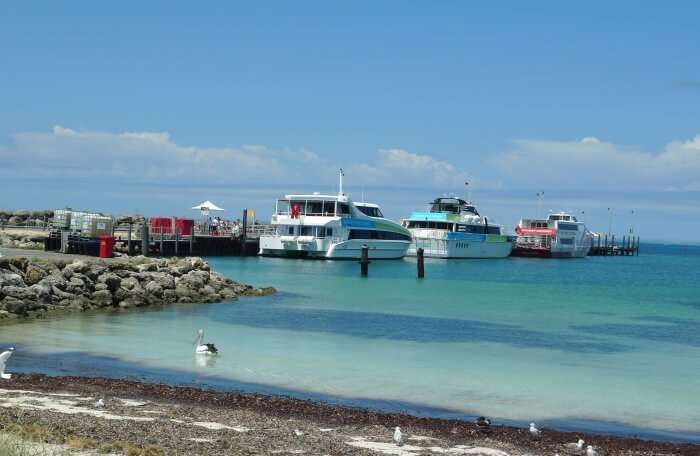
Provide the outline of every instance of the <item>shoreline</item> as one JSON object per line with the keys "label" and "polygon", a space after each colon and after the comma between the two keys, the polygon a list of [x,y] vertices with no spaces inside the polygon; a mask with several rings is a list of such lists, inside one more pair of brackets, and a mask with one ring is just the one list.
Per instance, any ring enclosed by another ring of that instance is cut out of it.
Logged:
{"label": "shoreline", "polygon": [[[246,429],[256,429],[264,421],[271,419],[306,429],[305,434],[312,434],[314,429],[319,429],[319,439],[301,446],[306,452],[328,451],[327,444],[335,448],[334,454],[415,454],[409,451],[402,453],[391,453],[391,436],[394,426],[401,426],[402,430],[412,436],[424,436],[426,442],[439,441],[443,450],[453,448],[455,454],[460,454],[460,446],[488,448],[510,455],[566,453],[563,445],[582,438],[599,449],[600,455],[672,455],[687,456],[700,454],[700,445],[591,434],[584,432],[565,432],[543,428],[543,437],[537,441],[530,439],[527,429],[494,423],[488,433],[481,432],[473,423],[454,419],[429,418],[400,413],[384,412],[274,395],[220,391],[127,380],[63,376],[49,376],[41,374],[15,374],[11,381],[0,382],[0,391],[31,391],[55,394],[62,392],[105,398],[107,402],[116,397],[133,401],[167,404],[179,410],[194,408],[216,416],[224,416],[229,412],[241,413],[249,418],[246,423],[239,417],[230,418]],[[44,410],[32,417],[27,417],[54,427],[60,413]],[[15,409],[2,404],[5,394],[0,394],[0,418]],[[251,452],[241,450],[243,454],[270,454],[261,449],[247,447]],[[337,433],[320,431],[331,428],[343,428],[342,437],[338,438]],[[243,440],[254,436],[233,430]],[[213,448],[202,454],[224,454]],[[368,453],[363,451],[372,449],[375,443],[381,449]],[[415,453],[425,454],[428,449],[422,448]],[[141,436],[134,434],[134,439],[141,443]],[[293,435],[294,428],[286,430]],[[420,439],[410,445],[419,445]],[[74,415],[80,421],[80,413]],[[353,434],[359,440],[352,441]]]}

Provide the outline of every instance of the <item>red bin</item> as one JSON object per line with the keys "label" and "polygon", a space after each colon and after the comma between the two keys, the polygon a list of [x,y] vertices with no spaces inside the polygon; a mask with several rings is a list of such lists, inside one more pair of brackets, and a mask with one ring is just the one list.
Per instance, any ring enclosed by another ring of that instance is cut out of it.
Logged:
{"label": "red bin", "polygon": [[114,248],[116,237],[104,235],[99,237],[100,244],[99,253],[99,258],[112,258],[114,255]]}

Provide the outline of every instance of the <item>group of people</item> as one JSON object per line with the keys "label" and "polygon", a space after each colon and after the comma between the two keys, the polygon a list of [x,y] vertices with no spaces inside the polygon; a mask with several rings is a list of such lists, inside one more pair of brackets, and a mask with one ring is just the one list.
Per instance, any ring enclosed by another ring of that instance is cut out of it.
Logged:
{"label": "group of people", "polygon": [[239,219],[234,221],[222,219],[219,217],[208,217],[207,222],[210,234],[218,236],[226,236],[231,235],[234,237],[238,237],[242,235],[242,225]]}

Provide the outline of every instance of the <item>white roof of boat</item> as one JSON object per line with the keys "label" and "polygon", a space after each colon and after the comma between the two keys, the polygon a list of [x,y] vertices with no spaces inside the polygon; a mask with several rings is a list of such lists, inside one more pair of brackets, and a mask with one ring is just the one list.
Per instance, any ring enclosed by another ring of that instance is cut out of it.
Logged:
{"label": "white roof of boat", "polygon": [[356,206],[368,207],[379,208],[379,205],[373,203],[363,202],[354,202],[352,203]]}
{"label": "white roof of boat", "polygon": [[332,195],[310,194],[289,194],[285,195],[283,199],[288,200],[312,200],[335,201],[337,200],[342,201],[347,201],[347,196]]}

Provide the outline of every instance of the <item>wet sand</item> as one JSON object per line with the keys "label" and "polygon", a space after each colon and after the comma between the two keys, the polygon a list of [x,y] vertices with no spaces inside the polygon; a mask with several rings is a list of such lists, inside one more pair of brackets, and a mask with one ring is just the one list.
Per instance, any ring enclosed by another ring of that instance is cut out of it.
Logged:
{"label": "wet sand", "polygon": [[[92,442],[103,447],[119,442],[151,449],[152,454],[184,455],[265,454],[392,455],[467,454],[471,455],[508,456],[571,454],[564,445],[581,438],[598,449],[599,455],[700,455],[700,446],[549,430],[545,428],[540,440],[533,440],[527,430],[494,424],[487,433],[473,424],[463,421],[425,418],[330,405],[285,397],[208,391],[192,388],[97,378],[58,377],[30,374],[16,374],[11,380],[0,382],[0,429],[15,423],[26,424],[34,423],[49,430],[57,443],[69,439]],[[400,426],[407,438],[401,448],[392,442],[394,426]],[[105,401],[105,408],[94,407],[99,397]]]}

